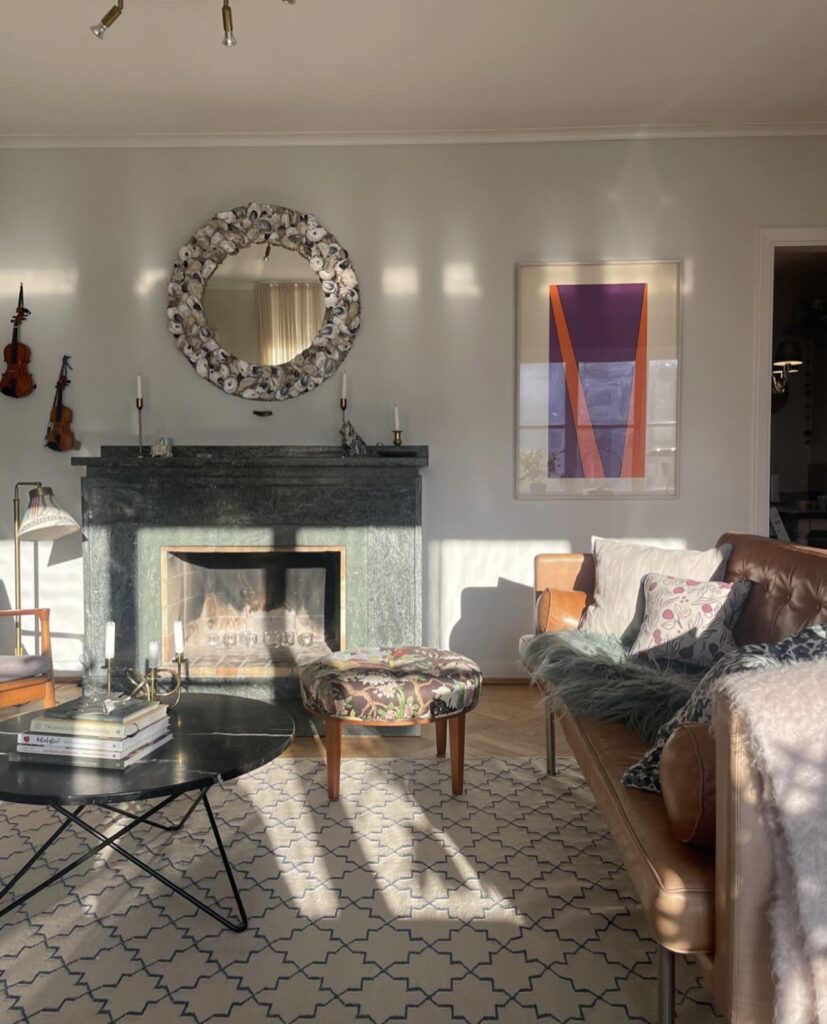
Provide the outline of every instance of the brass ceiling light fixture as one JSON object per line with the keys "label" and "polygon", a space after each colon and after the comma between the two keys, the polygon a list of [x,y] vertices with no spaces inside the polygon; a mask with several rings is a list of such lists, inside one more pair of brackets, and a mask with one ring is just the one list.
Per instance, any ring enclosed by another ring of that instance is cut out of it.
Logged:
{"label": "brass ceiling light fixture", "polygon": [[[103,39],[106,32],[124,11],[124,0],[116,0],[115,5],[110,8],[97,24],[90,27],[93,34],[99,39]],[[232,47],[236,45],[237,41],[234,34],[233,15],[230,0],[222,0],[223,46]],[[291,6],[295,5],[296,0],[281,0],[286,5]]]}
{"label": "brass ceiling light fixture", "polygon": [[227,47],[235,46],[237,43],[233,30],[233,20],[232,11],[229,0],[222,0],[222,15],[224,32],[223,45]]}
{"label": "brass ceiling light fixture", "polygon": [[90,27],[92,32],[97,38],[103,40],[105,33],[120,16],[123,12],[124,6],[124,0],[117,0],[116,4],[110,8],[102,18],[100,22]]}

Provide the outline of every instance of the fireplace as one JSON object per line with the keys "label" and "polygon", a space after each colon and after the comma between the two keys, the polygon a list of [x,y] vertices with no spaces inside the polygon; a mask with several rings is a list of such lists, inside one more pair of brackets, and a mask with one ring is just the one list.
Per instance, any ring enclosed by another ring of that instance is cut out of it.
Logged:
{"label": "fireplace", "polygon": [[172,657],[172,625],[178,617],[186,623],[187,690],[222,692],[282,703],[304,730],[297,667],[320,645],[334,649],[420,643],[422,618],[421,471],[428,463],[428,448],[372,447],[366,455],[346,458],[339,447],[227,447],[176,447],[172,458],[139,458],[134,448],[103,447],[99,457],[74,457],[72,462],[82,467],[84,580],[86,645],[101,658],[106,620],[117,622],[116,679],[121,680],[127,667],[144,665],[150,642],[160,641],[165,665]]}
{"label": "fireplace", "polygon": [[189,679],[269,679],[295,676],[298,665],[345,646],[346,570],[344,547],[186,547],[161,547],[161,596],[162,656],[166,662],[173,658],[173,623],[180,619],[184,625]]}

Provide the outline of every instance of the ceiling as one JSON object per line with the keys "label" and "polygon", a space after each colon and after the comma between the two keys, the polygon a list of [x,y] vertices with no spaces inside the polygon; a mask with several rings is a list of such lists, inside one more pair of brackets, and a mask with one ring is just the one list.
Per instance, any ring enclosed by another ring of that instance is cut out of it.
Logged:
{"label": "ceiling", "polygon": [[292,8],[277,0],[233,0],[237,47],[221,46],[221,0],[125,0],[125,13],[100,42],[88,31],[114,0],[3,0],[0,131],[6,145],[38,141],[20,137],[232,136],[357,136],[458,133],[512,137],[628,136],[644,125],[650,134],[802,133],[827,130],[827,5],[819,0],[473,0],[298,0]]}

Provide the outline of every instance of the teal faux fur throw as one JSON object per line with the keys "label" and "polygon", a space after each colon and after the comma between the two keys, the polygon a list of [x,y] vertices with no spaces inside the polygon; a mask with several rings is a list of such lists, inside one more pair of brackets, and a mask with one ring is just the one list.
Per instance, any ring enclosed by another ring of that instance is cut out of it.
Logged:
{"label": "teal faux fur throw", "polygon": [[533,681],[545,688],[548,700],[562,702],[571,713],[613,722],[623,722],[652,743],[658,731],[686,702],[698,682],[699,674],[659,664],[641,656],[630,656],[619,639],[611,636],[575,630],[540,634],[529,641],[523,653],[523,660],[531,673]]}

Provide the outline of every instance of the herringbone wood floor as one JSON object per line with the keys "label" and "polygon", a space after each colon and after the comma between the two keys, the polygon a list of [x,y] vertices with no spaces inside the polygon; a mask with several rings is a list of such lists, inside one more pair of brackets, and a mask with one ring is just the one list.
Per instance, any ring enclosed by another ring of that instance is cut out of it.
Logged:
{"label": "herringbone wood floor", "polygon": [[[505,758],[541,756],[545,753],[544,718],[538,690],[520,682],[507,683],[485,682],[478,707],[468,715],[466,730],[466,756],[470,758],[492,755]],[[435,751],[435,730],[426,726],[419,737],[395,737],[389,729],[377,730],[375,735],[359,737],[343,737],[343,756],[416,758],[427,757]],[[283,757],[324,758],[324,747],[321,739],[301,737],[297,739]],[[79,695],[80,689],[73,684],[58,684],[57,699],[59,703]],[[568,754],[563,737],[558,734],[558,752],[562,757]],[[0,715],[0,719],[18,713],[20,709],[10,708]],[[31,703],[25,710],[37,708],[40,703]]]}

